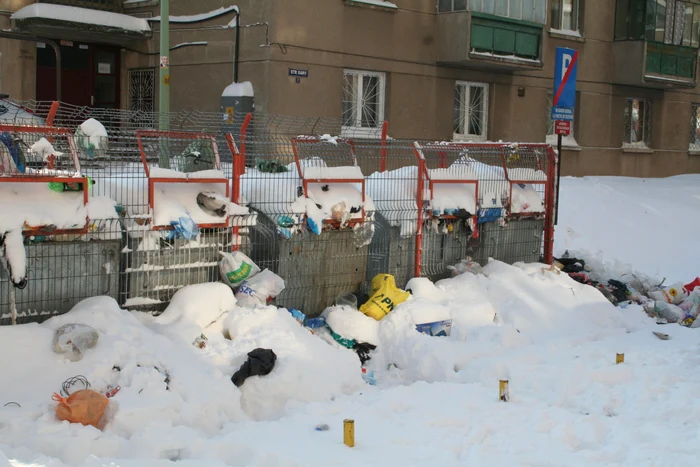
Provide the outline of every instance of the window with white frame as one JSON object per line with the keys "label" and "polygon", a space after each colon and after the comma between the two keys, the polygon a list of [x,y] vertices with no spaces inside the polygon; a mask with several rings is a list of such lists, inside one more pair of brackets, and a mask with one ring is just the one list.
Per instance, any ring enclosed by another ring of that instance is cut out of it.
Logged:
{"label": "window with white frame", "polygon": [[[548,100],[546,116],[547,122],[547,134],[545,140],[547,144],[556,145],[558,142],[558,136],[555,132],[555,122],[552,118],[553,95],[550,91],[547,96]],[[579,147],[574,135],[574,126],[572,121],[572,123],[569,135],[562,138],[562,145],[566,147]],[[578,101],[578,94],[577,99]]]}
{"label": "window with white frame", "polygon": [[697,103],[692,104],[691,116],[690,139],[689,151],[694,152],[700,152],[700,104]]}
{"label": "window with white frame", "polygon": [[385,88],[385,73],[351,70],[345,70],[343,82],[342,123],[344,129],[375,129],[381,126],[384,120]]}
{"label": "window with white frame", "polygon": [[467,0],[438,0],[438,12],[464,11],[466,11],[467,7]]}
{"label": "window with white frame", "polygon": [[488,84],[480,83],[457,81],[455,87],[453,121],[453,138],[457,140],[486,140],[488,129],[488,107],[489,89]]}
{"label": "window with white frame", "polygon": [[579,32],[579,6],[580,0],[552,0],[551,9],[551,22],[550,26],[554,30]]}
{"label": "window with white frame", "polygon": [[546,12],[547,0],[470,0],[469,7],[471,11],[486,13],[510,18],[518,20],[525,20],[544,24],[546,20]]}
{"label": "window with white frame", "polygon": [[625,132],[623,142],[623,147],[638,148],[651,148],[651,101],[647,99],[627,98],[624,113],[625,125],[624,123]]}

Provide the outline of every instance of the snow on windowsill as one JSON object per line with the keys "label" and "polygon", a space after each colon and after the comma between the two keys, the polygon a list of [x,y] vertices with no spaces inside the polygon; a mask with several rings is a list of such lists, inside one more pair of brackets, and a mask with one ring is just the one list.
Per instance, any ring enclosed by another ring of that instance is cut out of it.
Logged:
{"label": "snow on windowsill", "polygon": [[581,33],[578,31],[558,29],[549,29],[550,36],[555,37],[582,42],[586,41],[585,40]]}
{"label": "snow on windowsill", "polygon": [[123,14],[69,6],[39,3],[29,5],[12,14],[11,19],[16,20],[24,20],[38,18],[101,26],[135,32],[142,33],[152,31],[146,20]]}
{"label": "snow on windowsill", "polygon": [[651,154],[655,151],[650,148],[644,143],[623,143],[621,148],[622,152],[627,153],[632,153]]}
{"label": "snow on windowsill", "polygon": [[207,46],[209,42],[205,41],[198,41],[196,42],[188,42],[180,43],[175,45],[170,48],[171,51],[177,49],[190,46]]}
{"label": "snow on windowsill", "polygon": [[700,156],[700,149],[691,147],[688,152],[690,156]]}
{"label": "snow on windowsill", "polygon": [[[232,5],[228,7],[222,7],[208,12],[195,15],[169,16],[169,23],[194,23],[213,19],[233,11],[234,12],[240,11],[236,5]],[[160,22],[161,18],[159,15],[148,19],[146,21],[155,22]]]}
{"label": "snow on windowsill", "polygon": [[397,10],[398,6],[392,2],[381,0],[345,0],[345,3],[352,6],[361,6],[366,5],[371,6],[378,7],[390,10]]}

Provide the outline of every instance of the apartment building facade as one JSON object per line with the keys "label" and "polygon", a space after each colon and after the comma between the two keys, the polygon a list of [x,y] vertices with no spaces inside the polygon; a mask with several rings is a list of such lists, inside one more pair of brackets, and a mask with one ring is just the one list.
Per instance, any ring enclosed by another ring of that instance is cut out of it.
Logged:
{"label": "apartment building facade", "polygon": [[[250,81],[254,86],[256,111],[286,115],[341,118],[345,131],[368,136],[386,119],[391,137],[442,140],[555,142],[550,114],[556,46],[579,50],[577,103],[572,135],[565,139],[562,173],[574,175],[618,175],[653,177],[700,172],[700,91],[697,87],[697,61],[700,42],[700,0],[391,0],[236,0],[241,19],[239,63],[240,81]],[[56,0],[39,4],[89,8],[119,16],[79,18],[37,12],[35,1],[0,0],[0,27],[60,42],[63,58],[62,99],[78,104],[157,111],[159,51],[159,5],[157,0]],[[234,0],[171,0],[170,92],[172,110],[219,111],[221,93],[233,79],[235,20]],[[18,99],[50,99],[55,97],[55,64],[47,44],[0,39],[0,90]]]}

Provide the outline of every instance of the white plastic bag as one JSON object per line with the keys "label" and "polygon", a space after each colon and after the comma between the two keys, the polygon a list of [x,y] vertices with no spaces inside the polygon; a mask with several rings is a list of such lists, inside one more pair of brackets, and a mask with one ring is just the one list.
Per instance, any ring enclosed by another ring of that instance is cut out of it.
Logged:
{"label": "white plastic bag", "polygon": [[453,266],[447,266],[447,269],[451,272],[451,276],[454,277],[462,274],[466,272],[469,272],[475,275],[482,273],[482,267],[478,263],[474,261],[469,258],[460,260],[460,262]]}
{"label": "white plastic bag", "polygon": [[236,295],[238,305],[244,307],[254,307],[258,305],[265,306],[268,300],[276,297],[284,290],[285,286],[284,280],[269,270],[266,269],[247,280],[242,282]]}
{"label": "white plastic bag", "polygon": [[77,361],[81,359],[86,350],[95,347],[99,338],[99,333],[92,327],[82,324],[67,324],[62,326],[55,331],[53,343],[54,352],[66,355],[71,361]]}
{"label": "white plastic bag", "polygon": [[649,293],[649,297],[656,301],[664,301],[671,304],[677,305],[684,301],[688,296],[687,291],[682,283],[677,283],[670,286]]}
{"label": "white plastic bag", "polygon": [[654,310],[658,316],[666,319],[670,323],[676,323],[680,322],[684,320],[686,316],[685,312],[679,307],[675,305],[668,303],[664,301],[656,301],[655,303]]}
{"label": "white plastic bag", "polygon": [[225,254],[219,265],[221,280],[232,288],[236,288],[246,280],[251,278],[260,272],[259,267],[247,256],[239,251]]}

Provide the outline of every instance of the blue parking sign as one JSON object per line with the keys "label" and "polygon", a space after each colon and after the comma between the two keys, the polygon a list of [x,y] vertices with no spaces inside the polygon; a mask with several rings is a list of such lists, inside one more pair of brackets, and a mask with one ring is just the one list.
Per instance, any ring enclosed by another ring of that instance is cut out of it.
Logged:
{"label": "blue parking sign", "polygon": [[573,49],[557,47],[556,51],[554,84],[552,110],[551,116],[552,120],[561,120],[572,121],[574,117],[574,113],[576,96],[576,79],[578,63],[578,51]]}

